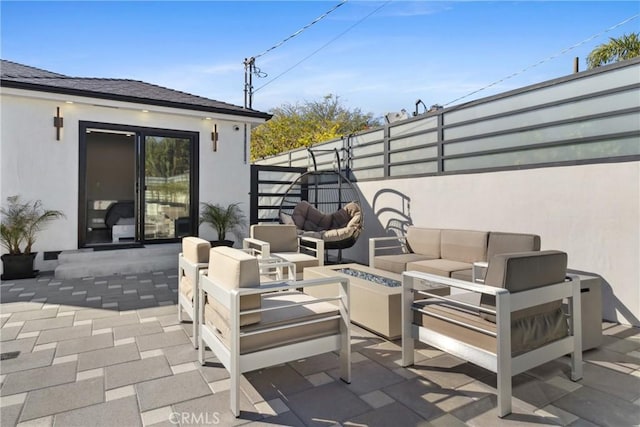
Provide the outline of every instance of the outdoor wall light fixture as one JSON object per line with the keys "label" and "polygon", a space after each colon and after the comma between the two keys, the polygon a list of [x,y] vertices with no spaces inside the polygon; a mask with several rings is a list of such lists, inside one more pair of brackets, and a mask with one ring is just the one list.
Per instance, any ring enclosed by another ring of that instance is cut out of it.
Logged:
{"label": "outdoor wall light fixture", "polygon": [[60,107],[57,107],[56,114],[57,115],[53,117],[53,124],[56,129],[56,140],[58,141],[60,140],[61,130],[63,127],[63,117],[60,116]]}
{"label": "outdoor wall light fixture", "polygon": [[213,152],[217,152],[218,146],[218,137],[217,124],[214,124],[214,128],[212,133],[211,134],[212,144],[212,148]]}

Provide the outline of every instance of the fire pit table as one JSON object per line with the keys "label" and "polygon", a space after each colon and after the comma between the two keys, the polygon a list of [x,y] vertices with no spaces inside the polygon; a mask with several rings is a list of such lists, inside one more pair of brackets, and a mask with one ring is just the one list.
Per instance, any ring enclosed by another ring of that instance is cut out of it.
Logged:
{"label": "fire pit table", "polygon": [[[402,281],[401,275],[391,272],[353,263],[349,264],[327,265],[320,267],[308,267],[303,270],[304,280],[337,276],[348,277],[350,281],[350,314],[352,322],[388,339],[398,339],[401,335],[401,303]],[[323,286],[315,286],[311,288],[305,288],[305,293],[320,298],[332,296],[337,292],[337,283]],[[448,291],[448,288],[443,288],[443,292]]]}

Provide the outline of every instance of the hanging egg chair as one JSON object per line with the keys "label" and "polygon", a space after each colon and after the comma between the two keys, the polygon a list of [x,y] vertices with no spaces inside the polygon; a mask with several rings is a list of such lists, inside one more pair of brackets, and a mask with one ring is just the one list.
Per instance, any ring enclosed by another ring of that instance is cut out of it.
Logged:
{"label": "hanging egg chair", "polygon": [[361,233],[363,226],[363,214],[357,189],[340,171],[340,158],[337,148],[335,152],[337,161],[337,170],[328,170],[318,171],[314,151],[309,149],[314,165],[314,170],[303,174],[291,184],[284,196],[279,209],[279,218],[281,223],[296,225],[299,234],[324,239],[325,249],[336,249],[341,250],[353,246]]}

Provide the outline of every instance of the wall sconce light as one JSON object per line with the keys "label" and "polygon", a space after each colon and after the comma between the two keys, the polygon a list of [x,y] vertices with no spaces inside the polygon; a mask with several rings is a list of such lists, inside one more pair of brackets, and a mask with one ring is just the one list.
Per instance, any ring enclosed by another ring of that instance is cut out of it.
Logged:
{"label": "wall sconce light", "polygon": [[63,127],[63,117],[60,116],[60,107],[57,107],[56,116],[53,117],[53,124],[56,129],[56,140],[59,141],[60,139],[60,132]]}
{"label": "wall sconce light", "polygon": [[218,137],[217,124],[214,124],[214,129],[212,133],[211,132],[212,146],[213,152],[217,152],[218,146]]}

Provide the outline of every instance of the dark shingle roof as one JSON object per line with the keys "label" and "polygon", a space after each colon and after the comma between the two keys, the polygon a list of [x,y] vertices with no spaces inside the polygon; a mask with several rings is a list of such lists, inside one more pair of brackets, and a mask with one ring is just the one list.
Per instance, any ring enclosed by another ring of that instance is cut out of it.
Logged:
{"label": "dark shingle roof", "polygon": [[0,60],[0,86],[89,97],[186,109],[268,119],[272,116],[266,113],[223,102],[210,99],[140,81],[127,79],[93,78],[73,77],[28,66],[5,60]]}

